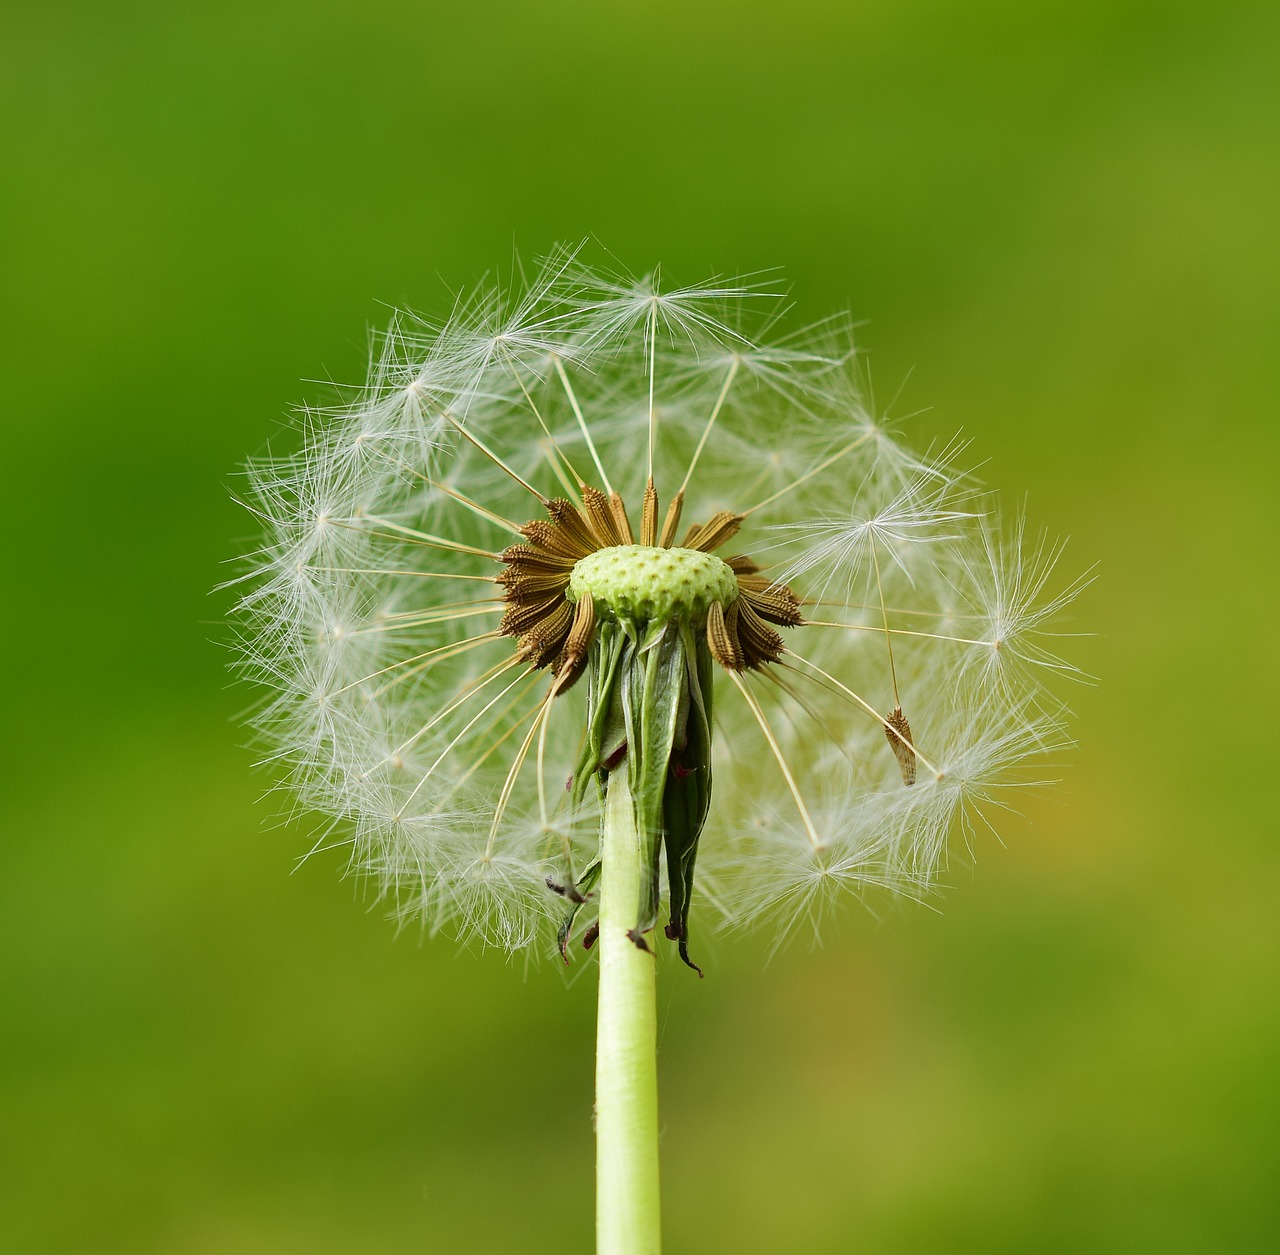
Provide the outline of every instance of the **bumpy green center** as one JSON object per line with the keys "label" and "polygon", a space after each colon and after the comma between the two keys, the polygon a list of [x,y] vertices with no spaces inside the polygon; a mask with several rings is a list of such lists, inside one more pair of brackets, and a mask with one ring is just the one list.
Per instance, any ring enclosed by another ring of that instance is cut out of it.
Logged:
{"label": "bumpy green center", "polygon": [[590,594],[601,617],[648,622],[673,621],[702,622],[713,601],[727,607],[738,595],[737,580],[731,568],[717,556],[692,549],[631,545],[603,548],[578,561],[571,574],[567,596],[572,603]]}

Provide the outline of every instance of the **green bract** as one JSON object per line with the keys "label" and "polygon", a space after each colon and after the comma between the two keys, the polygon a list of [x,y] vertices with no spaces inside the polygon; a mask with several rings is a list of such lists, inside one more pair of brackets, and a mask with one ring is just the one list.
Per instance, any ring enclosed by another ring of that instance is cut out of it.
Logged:
{"label": "green bract", "polygon": [[[610,769],[626,770],[641,848],[642,881],[634,926],[627,935],[642,949],[648,949],[644,937],[655,925],[659,912],[659,853],[666,846],[670,918],[664,933],[677,943],[682,960],[701,974],[688,951],[688,917],[699,839],[707,816],[711,793],[712,659],[705,637],[688,624],[654,623],[642,628],[625,620],[601,625],[592,644],[588,683],[586,736],[571,785],[575,804],[585,800],[592,784],[603,797]],[[576,880],[574,903],[560,926],[559,945],[564,955],[579,911],[600,879],[601,865],[599,854]]]}

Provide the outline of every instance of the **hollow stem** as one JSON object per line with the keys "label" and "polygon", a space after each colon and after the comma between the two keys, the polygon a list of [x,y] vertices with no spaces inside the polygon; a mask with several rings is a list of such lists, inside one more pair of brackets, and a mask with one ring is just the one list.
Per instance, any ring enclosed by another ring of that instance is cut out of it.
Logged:
{"label": "hollow stem", "polygon": [[601,866],[596,1094],[597,1169],[597,1255],[657,1255],[661,1251],[656,1060],[655,957],[630,941],[645,871],[625,762],[609,776],[603,825]]}

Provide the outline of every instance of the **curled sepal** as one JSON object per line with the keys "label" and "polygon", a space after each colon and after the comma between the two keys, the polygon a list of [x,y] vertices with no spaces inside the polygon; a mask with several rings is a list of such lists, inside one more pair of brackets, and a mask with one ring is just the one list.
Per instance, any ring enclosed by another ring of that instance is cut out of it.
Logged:
{"label": "curled sepal", "polygon": [[670,775],[669,769],[673,747],[684,740],[690,703],[687,672],[692,662],[686,651],[686,633],[674,624],[651,625],[635,645],[622,670],[620,687],[627,738],[627,770],[645,874],[632,938],[638,946],[656,924],[659,905],[659,856],[664,824],[664,800]]}
{"label": "curled sepal", "polygon": [[591,893],[600,878],[601,865],[598,856],[575,882],[575,893],[570,899],[571,904],[559,927],[557,934],[558,949],[565,964],[569,963],[568,948],[576,920],[583,906],[589,901]]}
{"label": "curled sepal", "polygon": [[591,785],[603,786],[602,774],[626,751],[626,735],[617,691],[620,670],[631,645],[627,635],[616,623],[604,622],[590,645],[589,659],[586,733],[572,782],[572,798],[575,809],[581,806]]}
{"label": "curled sepal", "polygon": [[711,790],[712,659],[705,640],[695,642],[692,632],[684,630],[685,637],[687,710],[682,725],[683,737],[673,746],[664,798],[664,835],[668,870],[670,917],[664,933],[677,943],[681,959],[702,977],[702,970],[688,955],[688,917],[699,838],[707,816]]}

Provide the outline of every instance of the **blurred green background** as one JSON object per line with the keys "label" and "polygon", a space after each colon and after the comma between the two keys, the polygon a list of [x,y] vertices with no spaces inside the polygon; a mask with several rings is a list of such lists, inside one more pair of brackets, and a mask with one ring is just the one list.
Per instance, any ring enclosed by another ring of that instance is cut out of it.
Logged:
{"label": "blurred green background", "polygon": [[705,983],[664,962],[660,978],[666,1247],[668,1252],[1256,1252],[1280,1250],[1280,871],[1275,776],[1280,74],[1280,12],[1273,4],[684,2],[450,6],[371,0],[74,3],[8,4],[0,17],[0,359],[3,369],[5,839],[0,857],[0,1248],[17,1252],[583,1251],[592,1233],[592,983],[395,933],[329,856],[291,873],[304,830],[274,826],[236,716],[250,695],[228,684],[222,562],[252,545],[253,527],[227,496],[242,458],[281,437],[287,407],[327,395],[305,379],[357,380],[384,301],[438,312],[487,269],[593,234],[626,266],[687,281],[781,265],[806,319],[846,306],[861,317],[877,392],[926,439],[963,429],[991,481],[1069,543],[1068,573],[1101,563],[1072,625],[1097,631],[1070,651],[1101,683],[1072,692],[1080,748],[1064,760],[1061,787],[1031,802],[933,910],[852,911],[818,951],[797,944],[769,965],[762,940],[708,946]]}

